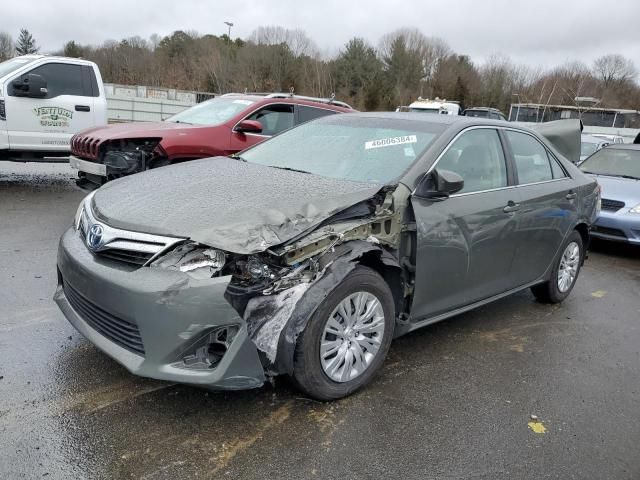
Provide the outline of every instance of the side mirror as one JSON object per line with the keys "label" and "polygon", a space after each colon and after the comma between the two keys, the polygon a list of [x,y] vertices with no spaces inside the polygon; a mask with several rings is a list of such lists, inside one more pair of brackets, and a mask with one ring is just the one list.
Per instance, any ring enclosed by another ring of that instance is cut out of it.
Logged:
{"label": "side mirror", "polygon": [[447,198],[452,194],[459,192],[464,186],[464,180],[460,175],[452,171],[446,170],[434,170],[428,175],[424,176],[418,185],[415,191],[415,197],[437,200],[443,200]]}
{"label": "side mirror", "polygon": [[261,133],[263,129],[261,122],[254,120],[243,120],[237,124],[234,131],[245,133]]}
{"label": "side mirror", "polygon": [[12,82],[13,94],[20,97],[42,98],[47,96],[48,92],[46,80],[41,75],[35,74],[26,74],[17,79]]}

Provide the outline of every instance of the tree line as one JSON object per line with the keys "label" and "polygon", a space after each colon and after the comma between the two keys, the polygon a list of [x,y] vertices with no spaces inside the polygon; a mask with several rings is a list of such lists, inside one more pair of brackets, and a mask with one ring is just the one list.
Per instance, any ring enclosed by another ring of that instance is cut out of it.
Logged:
{"label": "tree line", "polygon": [[[154,34],[148,40],[137,36],[115,41],[107,41],[100,45],[83,45],[71,39],[58,54],[89,59],[99,64],[105,82],[154,86],[220,93],[249,91],[256,92],[289,91],[292,87],[298,94],[327,97],[332,94],[362,110],[386,110],[410,103],[417,98],[443,98],[460,102],[464,106],[496,107],[507,113],[510,103],[519,102],[575,105],[577,97],[594,97],[601,100],[599,106],[640,109],[640,87],[636,82],[637,71],[633,62],[618,53],[602,56],[589,65],[580,61],[568,61],[560,66],[541,68],[515,64],[507,56],[495,55],[480,63],[474,62],[469,56],[455,52],[443,39],[427,36],[418,29],[402,28],[383,36],[375,46],[359,36],[349,40],[336,55],[326,57],[304,31],[273,26],[258,28],[246,39],[178,30],[164,37]],[[0,61],[18,55],[40,51],[34,38],[26,29],[22,29],[15,43],[9,34],[0,32]]]}

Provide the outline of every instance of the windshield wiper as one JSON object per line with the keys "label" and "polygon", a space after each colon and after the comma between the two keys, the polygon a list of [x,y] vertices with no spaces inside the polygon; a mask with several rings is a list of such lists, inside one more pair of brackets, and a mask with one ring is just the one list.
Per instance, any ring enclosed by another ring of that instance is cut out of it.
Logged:
{"label": "windshield wiper", "polygon": [[311,172],[299,169],[297,169],[289,167],[277,166],[273,165],[269,165],[269,167],[274,168],[290,171],[302,173],[307,174],[311,174]]}
{"label": "windshield wiper", "polygon": [[622,174],[618,175],[614,175],[622,178],[629,179],[640,180],[640,177],[638,177],[631,175],[625,174]]}
{"label": "windshield wiper", "polygon": [[179,120],[174,120],[171,122],[176,123],[192,125],[192,123]]}

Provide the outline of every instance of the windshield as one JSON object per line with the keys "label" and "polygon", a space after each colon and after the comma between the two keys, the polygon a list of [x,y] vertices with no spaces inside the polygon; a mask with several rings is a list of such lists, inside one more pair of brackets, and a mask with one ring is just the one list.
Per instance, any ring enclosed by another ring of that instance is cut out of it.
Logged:
{"label": "windshield", "polygon": [[0,78],[13,72],[14,71],[27,64],[34,61],[34,58],[29,58],[17,57],[0,63]]}
{"label": "windshield", "polygon": [[579,168],[584,172],[589,173],[613,176],[628,176],[640,179],[640,150],[622,149],[617,149],[608,147],[598,151],[582,163]]}
{"label": "windshield", "polygon": [[587,142],[582,142],[581,145],[581,156],[588,156],[595,152],[597,149],[598,145],[597,143]]}
{"label": "windshield", "polygon": [[399,177],[443,130],[444,126],[432,123],[384,118],[356,117],[349,113],[325,118],[307,123],[287,131],[242,153],[240,158],[249,162],[280,168],[302,171],[326,177],[378,184],[386,184]]}
{"label": "windshield", "polygon": [[165,121],[172,122],[214,126],[222,124],[226,122],[244,110],[255,102],[251,100],[234,98],[217,98],[203,102],[192,107],[169,118]]}

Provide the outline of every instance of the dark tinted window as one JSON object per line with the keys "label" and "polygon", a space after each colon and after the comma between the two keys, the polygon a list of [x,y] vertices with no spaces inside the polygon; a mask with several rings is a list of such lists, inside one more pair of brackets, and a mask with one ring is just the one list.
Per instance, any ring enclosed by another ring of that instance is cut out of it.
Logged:
{"label": "dark tinted window", "polygon": [[304,106],[298,106],[298,115],[299,123],[303,123],[318,118],[337,113],[337,112],[330,110],[310,107]]}
{"label": "dark tinted window", "polygon": [[554,178],[550,161],[545,147],[536,139],[532,136],[527,134],[507,130],[505,133],[510,143],[514,158],[519,181],[520,184],[526,184],[550,180]]}
{"label": "dark tinted window", "polygon": [[466,193],[493,189],[507,186],[507,176],[505,158],[497,131],[493,129],[475,129],[462,134],[451,146],[437,164],[436,170],[450,170],[460,175],[464,180],[464,186],[460,193]]}
{"label": "dark tinted window", "polygon": [[36,74],[42,76],[47,83],[48,95],[44,98],[53,98],[62,95],[87,96],[92,96],[89,84],[85,90],[83,79],[82,66],[56,63],[50,63],[35,68],[27,73]]}
{"label": "dark tinted window", "polygon": [[263,127],[262,134],[265,135],[274,135],[290,128],[294,126],[294,120],[293,105],[270,105],[259,110],[247,118],[250,120],[255,120],[260,121]]}

